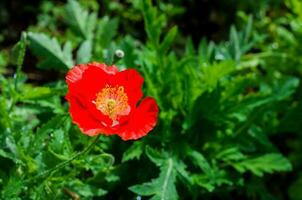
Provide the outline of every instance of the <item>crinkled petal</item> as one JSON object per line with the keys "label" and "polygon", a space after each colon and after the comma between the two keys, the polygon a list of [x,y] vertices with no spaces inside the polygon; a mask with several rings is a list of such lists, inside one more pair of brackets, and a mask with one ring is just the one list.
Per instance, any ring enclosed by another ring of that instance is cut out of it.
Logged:
{"label": "crinkled petal", "polygon": [[102,88],[104,88],[107,83],[109,83],[113,76],[113,72],[117,72],[117,68],[114,66],[108,67],[104,64],[92,63],[93,64],[82,65],[78,65],[72,68],[68,73],[66,77],[66,81],[68,85],[68,89],[70,94],[75,97],[81,102],[81,104],[85,106],[87,112],[89,112],[93,117],[106,124],[111,124],[112,120],[96,109],[94,102],[97,94]]}
{"label": "crinkled petal", "polygon": [[76,82],[80,80],[81,80],[84,72],[88,67],[88,66],[81,64],[79,65],[78,65],[74,67],[70,70],[69,71],[66,76],[66,80],[67,84],[77,83]]}
{"label": "crinkled petal", "polygon": [[110,66],[106,66],[105,64],[95,63],[90,63],[86,65],[81,64],[74,67],[67,73],[66,80],[68,87],[70,93],[82,93],[89,96],[91,99],[91,97],[95,98],[95,94],[101,90],[106,84],[112,82],[109,80],[113,79],[113,75],[117,73],[118,72],[118,68],[114,65]]}
{"label": "crinkled petal", "polygon": [[109,66],[106,65],[102,63],[98,63],[94,62],[93,63],[89,63],[88,66],[92,66],[101,68],[103,70],[108,74],[112,74],[113,75],[117,73],[118,73],[118,69],[115,65]]}
{"label": "crinkled petal", "polygon": [[82,132],[87,135],[92,136],[99,134],[103,134],[108,135],[113,134],[113,130],[106,127],[89,113],[85,105],[84,105],[75,97],[70,94],[67,94],[66,97],[70,104],[70,108],[69,111],[71,115],[73,122],[78,125]]}
{"label": "crinkled petal", "polygon": [[87,97],[91,98],[95,98],[96,93],[103,88],[105,84],[109,81],[112,75],[105,72],[102,68],[92,65],[82,66],[84,65],[78,65],[71,69],[68,73],[66,80],[68,87],[69,92],[73,94],[76,93],[81,94]]}
{"label": "crinkled petal", "polygon": [[158,112],[159,110],[157,105],[154,99],[150,97],[145,97],[147,98],[143,99],[139,106],[133,111],[129,117],[129,119],[117,132],[118,135],[124,140],[135,140],[140,138],[148,134],[155,126],[157,122]]}
{"label": "crinkled petal", "polygon": [[[117,67],[113,66],[106,66],[105,64],[97,63],[90,63],[86,65],[77,65],[69,71],[66,77],[69,92],[66,97],[70,104],[70,111],[73,122],[79,126],[83,133],[91,136],[99,134],[117,134],[124,140],[137,139],[147,134],[153,129],[157,121],[158,107],[154,99],[146,97],[137,108],[137,103],[143,96],[142,90],[143,78],[136,70],[130,69],[119,72]],[[101,91],[106,85],[113,86],[123,86],[128,97],[129,111],[126,115],[121,115],[120,118],[114,121],[97,109],[95,103],[97,93]]]}

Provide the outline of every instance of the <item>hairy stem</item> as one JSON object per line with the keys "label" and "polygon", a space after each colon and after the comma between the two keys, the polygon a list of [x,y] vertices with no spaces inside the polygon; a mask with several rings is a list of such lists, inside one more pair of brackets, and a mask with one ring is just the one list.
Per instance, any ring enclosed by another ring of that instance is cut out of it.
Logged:
{"label": "hairy stem", "polygon": [[36,179],[41,178],[45,176],[48,176],[57,170],[65,166],[70,163],[74,160],[83,155],[91,150],[94,145],[98,140],[100,136],[101,135],[97,135],[92,141],[86,148],[70,157],[69,159],[58,164],[52,168],[41,173],[37,175],[32,178],[26,180],[25,182],[29,182]]}

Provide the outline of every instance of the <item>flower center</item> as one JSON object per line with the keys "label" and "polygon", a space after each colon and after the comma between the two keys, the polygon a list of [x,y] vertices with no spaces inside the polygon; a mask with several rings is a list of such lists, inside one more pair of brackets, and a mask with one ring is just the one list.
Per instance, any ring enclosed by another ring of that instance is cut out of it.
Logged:
{"label": "flower center", "polygon": [[96,98],[95,102],[96,108],[102,112],[103,114],[107,116],[114,121],[118,120],[118,116],[125,115],[129,114],[130,110],[130,106],[128,104],[128,97],[126,93],[124,91],[124,87],[122,86],[117,86],[111,87],[113,86],[106,85],[101,91],[96,94]]}

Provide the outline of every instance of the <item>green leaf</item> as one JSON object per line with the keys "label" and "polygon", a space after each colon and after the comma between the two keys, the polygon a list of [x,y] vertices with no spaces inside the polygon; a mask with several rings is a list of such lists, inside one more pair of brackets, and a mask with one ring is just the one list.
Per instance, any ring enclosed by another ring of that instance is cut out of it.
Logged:
{"label": "green leaf", "polygon": [[215,48],[215,46],[214,42],[207,42],[206,38],[203,38],[199,44],[198,49],[198,59],[199,59],[201,64],[205,63],[209,63],[212,60]]}
{"label": "green leaf", "polygon": [[285,78],[278,80],[275,81],[271,90],[271,91],[264,93],[265,92],[259,93],[254,93],[247,95],[239,101],[232,102],[227,107],[225,102],[225,107],[223,113],[227,114],[230,118],[235,118],[239,120],[240,121],[244,121],[252,111],[263,106],[271,104],[272,102],[285,100],[287,98],[294,93],[299,84],[299,80],[296,78],[290,77],[292,78]]}
{"label": "green leaf", "polygon": [[210,165],[203,155],[200,153],[196,151],[192,150],[190,150],[188,154],[192,159],[192,160],[194,163],[196,165],[206,174],[210,177],[212,173],[212,170]]}
{"label": "green leaf", "polygon": [[185,49],[185,54],[187,55],[191,55],[195,54],[195,50],[194,45],[192,40],[193,39],[189,37],[186,42]]}
{"label": "green leaf", "polygon": [[160,174],[158,178],[154,179],[150,182],[132,186],[129,188],[131,191],[143,196],[148,196],[153,195],[152,200],[177,200],[178,196],[175,185],[176,177],[176,172],[174,168],[175,163],[174,163],[173,159],[169,158],[163,164],[160,169]]}
{"label": "green leaf", "polygon": [[202,79],[204,86],[206,89],[211,91],[211,90],[215,89],[217,85],[219,82],[220,81],[226,78],[234,71],[236,66],[234,62],[232,61],[225,61],[217,63],[216,63],[210,66],[206,66],[202,68],[203,75]]}
{"label": "green leaf", "polygon": [[61,155],[71,155],[72,150],[68,144],[70,144],[67,142],[69,139],[62,129],[55,129],[51,134],[51,140],[48,146],[49,149],[55,153]]}
{"label": "green leaf", "polygon": [[149,146],[146,146],[146,153],[149,158],[152,162],[158,166],[162,165],[163,162],[165,162],[165,158],[168,156],[164,153],[162,152],[160,152],[154,149]]}
{"label": "green leaf", "polygon": [[215,166],[215,161],[211,166],[210,164],[203,155],[199,152],[189,148],[187,151],[188,151],[188,155],[192,161],[194,165],[200,168],[203,173],[196,174],[192,174],[191,176],[193,185],[197,185],[203,188],[204,188],[210,192],[214,190],[216,186],[219,186],[223,184],[232,185],[232,183],[227,177],[225,171],[224,171],[220,169]]}
{"label": "green leaf", "polygon": [[20,41],[16,44],[15,45],[12,50],[12,54],[10,60],[11,58],[12,63],[16,64],[18,73],[20,71],[24,60],[26,48],[26,33],[22,33],[22,35]]}
{"label": "green leaf", "polygon": [[143,150],[144,146],[142,142],[136,141],[138,142],[136,142],[129,148],[125,151],[123,155],[122,162],[124,162],[135,159],[139,159],[141,155],[143,152]]}
{"label": "green leaf", "polygon": [[158,46],[159,41],[162,30],[162,29],[166,24],[166,18],[164,14],[159,15],[158,12],[157,8],[152,5],[152,1],[150,0],[143,0],[145,1],[141,1],[140,8],[142,12],[144,17],[145,29],[147,33],[147,35],[153,46],[156,47]]}
{"label": "green leaf", "polygon": [[[103,196],[108,193],[107,192],[107,191],[101,188],[93,186],[93,185],[86,184],[81,181],[82,180],[77,179],[69,181],[68,186],[71,190],[76,192],[77,193],[82,197],[84,197],[88,199],[92,199],[92,197],[99,196]],[[70,189],[66,188],[64,188],[68,190]]]}
{"label": "green leaf", "polygon": [[2,70],[1,68],[7,66],[9,62],[9,57],[7,51],[2,50],[1,52],[0,50],[0,72],[1,74]]}
{"label": "green leaf", "polygon": [[49,139],[50,135],[49,134],[53,131],[54,131],[60,127],[65,126],[66,126],[70,123],[66,123],[67,119],[68,119],[66,115],[56,115],[49,120],[40,127],[38,129],[35,135],[35,138],[31,146],[32,150],[36,152],[39,152],[40,149],[44,148],[45,141],[48,139]]}
{"label": "green leaf", "polygon": [[[114,158],[111,154],[103,153],[102,154],[96,155],[88,155],[82,158],[80,162],[78,162],[78,165],[86,169],[86,170],[90,170],[95,174],[99,173],[102,170],[106,170],[113,165],[114,159]],[[114,178],[118,178],[119,177],[115,177],[111,176],[112,177],[106,177],[106,179]]]}
{"label": "green leaf", "polygon": [[21,179],[12,174],[11,174],[10,178],[8,182],[3,188],[1,192],[3,200],[4,199],[14,199],[16,200],[21,198],[18,198],[19,195],[22,191],[22,189],[24,186]]}
{"label": "green leaf", "polygon": [[299,85],[300,82],[298,78],[292,77],[290,77],[290,78],[278,80],[275,84],[273,94],[275,99],[279,101],[283,100],[287,98],[293,94],[296,90]]}
{"label": "green leaf", "polygon": [[47,36],[47,35],[40,33],[35,33],[29,32],[28,34],[28,38],[30,43],[30,47],[35,55],[43,59],[42,60],[38,65],[38,66],[42,68],[53,69],[67,70],[73,66],[73,62],[71,58],[72,57],[71,52],[70,44],[65,44],[64,49],[63,51],[60,45],[57,40],[58,39],[52,38],[52,39]]}
{"label": "green leaf", "polygon": [[63,54],[65,59],[69,61],[71,61],[71,63],[73,63],[72,58],[72,47],[71,42],[67,41],[63,46]]}
{"label": "green leaf", "polygon": [[127,67],[132,67],[136,65],[135,62],[137,59],[137,55],[135,53],[137,40],[129,36],[126,36],[123,41],[121,45],[121,49],[125,52],[126,52],[124,57],[122,59]]}
{"label": "green leaf", "polygon": [[20,41],[13,47],[12,51],[12,55],[11,57],[12,63],[16,64],[17,68],[16,70],[14,83],[15,87],[15,90],[18,91],[18,82],[20,78],[21,69],[23,64],[25,55],[27,39],[26,38],[26,34],[27,33],[23,32]]}
{"label": "green leaf", "polygon": [[71,26],[74,31],[82,37],[86,39],[92,39],[93,35],[93,32],[95,28],[97,17],[95,13],[93,13],[89,15],[87,11],[81,8],[80,4],[77,1],[73,0],[68,0],[68,2],[66,6],[66,14],[65,19],[67,23]]}
{"label": "green leaf", "polygon": [[257,176],[263,176],[264,173],[283,172],[287,171],[291,171],[292,169],[291,163],[284,157],[280,154],[276,153],[272,153],[250,159],[242,160],[244,161],[232,163],[232,165],[235,169],[241,173],[243,173],[247,171],[250,171]]}
{"label": "green leaf", "polygon": [[240,46],[240,42],[237,30],[236,29],[234,26],[232,26],[230,32],[230,39],[232,47],[232,53],[234,57],[233,58],[237,61],[239,61],[241,56]]}
{"label": "green leaf", "polygon": [[251,35],[253,22],[253,17],[251,14],[248,18],[247,24],[244,30],[243,34],[243,38],[242,38],[244,43],[247,43]]}
{"label": "green leaf", "polygon": [[80,46],[77,52],[77,61],[76,59],[77,64],[81,64],[88,63],[90,61],[92,54],[92,44],[91,40],[85,40]]}
{"label": "green leaf", "polygon": [[199,186],[203,188],[204,188],[210,192],[211,192],[215,189],[215,185],[209,181],[208,177],[202,174],[203,175],[197,174],[199,175],[192,175],[192,179],[193,183],[194,183]]}
{"label": "green leaf", "polygon": [[113,42],[113,38],[116,36],[117,32],[118,24],[118,18],[110,19],[106,16],[100,20],[97,26],[96,35],[97,44],[101,46],[104,49],[109,48],[110,44]]}
{"label": "green leaf", "polygon": [[292,32],[292,31],[285,28],[281,26],[278,26],[276,29],[276,33],[279,35],[280,39],[287,43],[288,45],[292,45],[293,46],[297,45],[297,41],[298,42],[295,36]]}
{"label": "green leaf", "polygon": [[22,88],[21,99],[24,100],[34,100],[38,99],[45,98],[49,97],[53,95],[51,88],[45,87],[37,87],[23,86]]}
{"label": "green leaf", "polygon": [[219,152],[216,156],[217,159],[220,159],[224,161],[235,161],[242,160],[246,158],[246,156],[241,153],[238,148],[234,147],[232,147],[230,148],[224,149],[223,151]]}
{"label": "green leaf", "polygon": [[165,54],[168,50],[174,40],[177,35],[178,30],[176,26],[172,27],[174,28],[171,28],[165,37],[163,41],[160,46],[160,52],[161,54]]}

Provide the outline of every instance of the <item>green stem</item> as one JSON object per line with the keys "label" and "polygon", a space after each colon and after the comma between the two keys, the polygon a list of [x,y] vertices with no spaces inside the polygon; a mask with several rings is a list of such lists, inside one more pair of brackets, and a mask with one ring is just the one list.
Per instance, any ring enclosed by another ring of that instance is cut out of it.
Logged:
{"label": "green stem", "polygon": [[19,44],[19,48],[17,60],[17,68],[14,77],[14,83],[15,91],[18,92],[18,80],[20,76],[21,71],[23,63],[24,63],[24,59],[26,50],[26,37],[27,37],[25,32],[22,32],[21,38],[18,44]]}
{"label": "green stem", "polygon": [[58,164],[52,168],[43,172],[42,172],[34,177],[27,180],[25,180],[25,182],[29,182],[36,179],[41,178],[45,176],[48,176],[57,170],[65,166],[74,160],[83,155],[91,150],[94,145],[98,140],[100,136],[101,135],[97,135],[92,141],[86,148],[79,152],[75,154],[67,160],[62,162]]}

